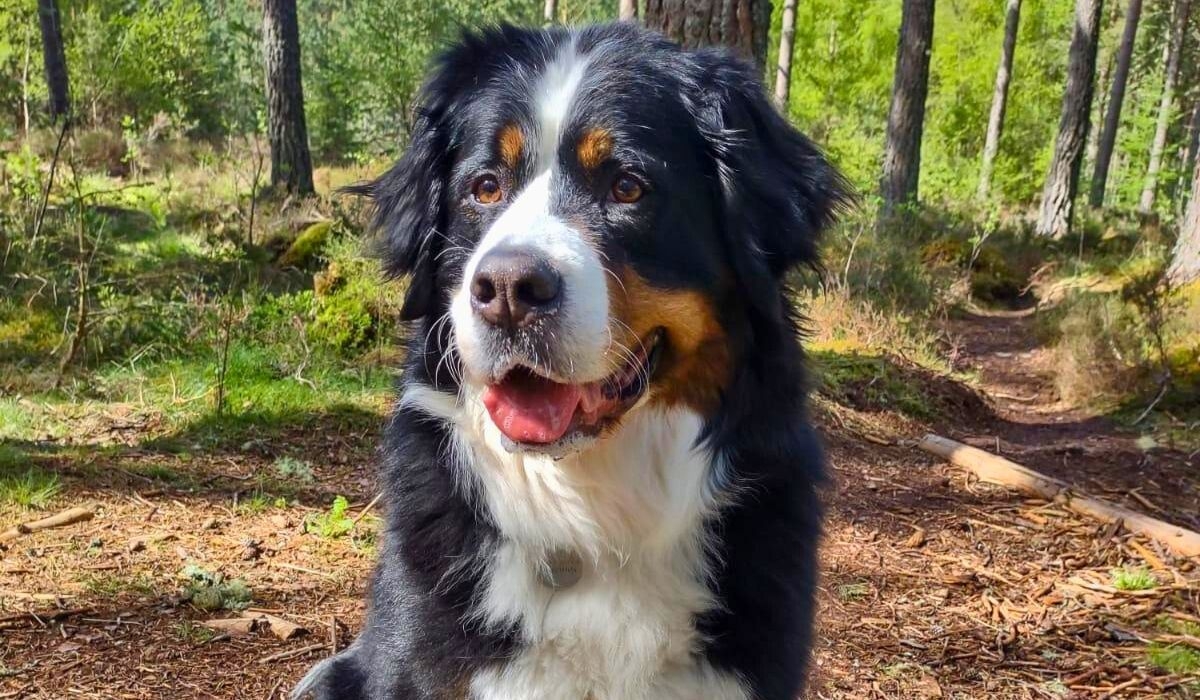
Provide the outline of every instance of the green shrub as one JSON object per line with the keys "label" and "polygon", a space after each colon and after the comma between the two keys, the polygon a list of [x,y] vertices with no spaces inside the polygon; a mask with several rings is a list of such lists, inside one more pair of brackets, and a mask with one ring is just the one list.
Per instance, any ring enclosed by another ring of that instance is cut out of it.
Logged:
{"label": "green shrub", "polygon": [[329,262],[328,267],[314,278],[315,296],[314,312],[308,334],[318,343],[343,355],[367,350],[375,340],[388,338],[394,329],[403,292],[399,284],[385,280],[377,260],[362,255],[359,241],[342,236],[329,242],[325,255]]}
{"label": "green shrub", "polygon": [[1147,359],[1142,340],[1137,333],[1138,321],[1136,311],[1113,295],[1075,294],[1064,302],[1058,326],[1058,340],[1054,350],[1056,386],[1062,398],[1070,402],[1085,404],[1109,403],[1139,392],[1146,379]]}

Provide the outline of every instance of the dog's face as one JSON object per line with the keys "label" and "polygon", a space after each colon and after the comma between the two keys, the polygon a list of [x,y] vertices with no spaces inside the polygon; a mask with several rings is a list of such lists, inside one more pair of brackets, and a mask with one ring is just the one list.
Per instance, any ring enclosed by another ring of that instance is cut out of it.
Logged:
{"label": "dog's face", "polygon": [[430,378],[480,399],[510,449],[562,455],[610,435],[626,414],[643,404],[685,405],[706,416],[717,410],[742,358],[766,327],[789,326],[781,278],[793,264],[814,260],[815,237],[845,197],[841,180],[815,148],[773,111],[751,69],[722,52],[687,53],[647,32],[621,24],[570,32],[505,28],[466,39],[442,58],[424,92],[422,109],[409,151],[393,169],[366,189],[377,200],[377,225],[385,232],[391,270],[412,275],[404,316],[424,319],[425,351],[439,363]]}

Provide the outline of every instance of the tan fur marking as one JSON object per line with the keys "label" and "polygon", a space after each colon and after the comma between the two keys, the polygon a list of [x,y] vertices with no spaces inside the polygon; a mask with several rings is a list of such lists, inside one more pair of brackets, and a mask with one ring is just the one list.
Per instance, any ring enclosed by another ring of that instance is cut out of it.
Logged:
{"label": "tan fur marking", "polygon": [[524,145],[524,135],[518,126],[514,124],[508,124],[500,131],[498,139],[500,156],[503,163],[510,168],[516,168],[520,161]]}
{"label": "tan fur marking", "polygon": [[713,301],[699,291],[665,289],[653,286],[629,267],[624,267],[616,273],[622,284],[610,280],[609,291],[611,312],[621,323],[614,323],[613,335],[615,341],[636,349],[640,340],[646,337],[656,328],[663,327],[666,333],[666,345],[660,358],[652,398],[653,402],[665,407],[685,405],[706,416],[717,408],[721,392],[729,380],[731,360],[728,339],[718,320]]}
{"label": "tan fur marking", "polygon": [[611,133],[601,128],[594,128],[586,131],[578,141],[576,149],[580,165],[585,169],[590,170],[596,169],[606,161],[612,153],[613,141]]}

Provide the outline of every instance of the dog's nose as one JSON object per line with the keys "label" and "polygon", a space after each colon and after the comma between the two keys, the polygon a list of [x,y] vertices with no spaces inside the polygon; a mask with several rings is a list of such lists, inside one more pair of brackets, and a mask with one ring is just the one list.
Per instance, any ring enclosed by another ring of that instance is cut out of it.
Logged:
{"label": "dog's nose", "polygon": [[476,313],[491,325],[510,333],[534,322],[557,309],[561,296],[561,275],[546,261],[526,248],[508,247],[491,250],[481,259],[471,283],[472,304]]}

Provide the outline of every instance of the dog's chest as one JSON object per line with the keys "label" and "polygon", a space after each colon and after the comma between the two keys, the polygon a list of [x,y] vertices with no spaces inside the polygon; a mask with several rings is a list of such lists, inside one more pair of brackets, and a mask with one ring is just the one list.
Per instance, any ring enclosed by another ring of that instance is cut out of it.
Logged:
{"label": "dog's chest", "polygon": [[694,629],[695,616],[712,606],[712,595],[695,575],[686,553],[653,561],[619,561],[615,556],[584,564],[583,578],[568,588],[553,590],[537,572],[538,564],[509,543],[497,551],[491,586],[484,603],[488,615],[517,622],[522,638],[518,653],[510,660],[483,670],[471,680],[472,696],[476,700],[511,698],[582,700],[650,699],[654,698],[721,699],[746,698],[745,693],[732,678],[723,678],[697,656],[700,641]]}
{"label": "dog's chest", "polygon": [[[486,503],[504,538],[487,563],[485,589],[472,615],[487,627],[519,629],[518,650],[511,659],[482,669],[470,680],[473,700],[524,698],[532,700],[731,700],[749,697],[734,677],[715,671],[699,653],[702,642],[694,627],[696,618],[717,604],[708,585],[709,560],[706,521],[715,514],[713,455],[694,446],[702,424],[697,416],[682,413],[662,414],[647,411],[599,450],[582,456],[578,462],[513,457],[476,443],[470,454]],[[548,562],[581,560],[583,576],[566,588],[553,588]]]}

